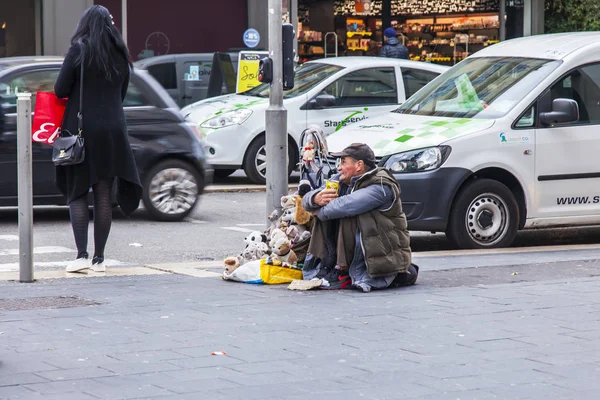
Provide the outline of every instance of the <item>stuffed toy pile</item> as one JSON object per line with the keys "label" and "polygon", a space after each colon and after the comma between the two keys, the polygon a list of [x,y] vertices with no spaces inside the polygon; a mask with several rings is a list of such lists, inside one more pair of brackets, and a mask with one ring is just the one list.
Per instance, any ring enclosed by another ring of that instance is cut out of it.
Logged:
{"label": "stuffed toy pile", "polygon": [[[300,265],[304,262],[308,242],[311,235],[310,231],[313,216],[302,207],[302,196],[312,189],[311,185],[305,181],[301,181],[297,193],[281,197],[282,211],[274,210],[268,218],[270,225],[264,232],[256,231],[252,232],[244,238],[245,247],[239,255],[225,258],[224,263],[224,276],[229,276],[239,267],[250,261],[260,260],[267,257],[295,266]],[[303,251],[296,252],[301,246]]]}

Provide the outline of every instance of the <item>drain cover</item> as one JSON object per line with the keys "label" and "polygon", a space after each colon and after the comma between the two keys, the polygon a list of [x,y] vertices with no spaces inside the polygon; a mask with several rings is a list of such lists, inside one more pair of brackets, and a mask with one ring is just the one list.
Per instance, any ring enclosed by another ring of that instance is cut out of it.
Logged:
{"label": "drain cover", "polygon": [[52,296],[48,297],[19,298],[11,299],[0,299],[0,311],[15,311],[24,310],[45,309],[68,308],[83,307],[85,306],[100,305],[100,303],[75,296]]}

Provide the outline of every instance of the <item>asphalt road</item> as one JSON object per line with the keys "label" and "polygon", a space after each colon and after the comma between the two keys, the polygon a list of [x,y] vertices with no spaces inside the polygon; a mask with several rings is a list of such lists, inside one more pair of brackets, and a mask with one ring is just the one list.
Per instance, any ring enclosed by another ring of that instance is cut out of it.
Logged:
{"label": "asphalt road", "polygon": [[[240,253],[244,246],[243,239],[252,230],[263,230],[266,225],[265,192],[231,192],[227,193],[210,193],[203,195],[200,204],[185,221],[172,223],[151,221],[144,209],[137,210],[128,220],[118,210],[114,212],[114,221],[105,256],[120,263],[137,265],[197,261],[215,261],[218,265],[224,257]],[[35,261],[50,263],[65,262],[74,257],[74,242],[69,221],[68,209],[64,207],[46,207],[34,209],[34,247],[46,249],[36,255]],[[507,264],[519,263],[519,253],[513,254],[514,261],[509,261],[504,253],[478,256],[477,260],[490,259],[482,264],[472,265],[467,252],[453,252],[444,234],[432,234],[425,232],[412,232],[412,250],[418,254],[424,252],[429,258],[440,252],[435,261],[443,261],[447,256],[460,255],[461,259],[455,259],[455,263],[468,266]],[[520,233],[513,247],[523,247],[538,251],[534,246],[561,245],[565,246],[600,243],[600,227],[589,228],[528,231]],[[16,238],[18,234],[17,211],[13,208],[2,208],[0,212],[0,268],[18,261]],[[600,250],[586,250],[585,256],[565,258],[564,252],[555,252],[557,257],[550,256],[553,260],[600,259]],[[88,251],[93,252],[93,223],[90,223]]]}

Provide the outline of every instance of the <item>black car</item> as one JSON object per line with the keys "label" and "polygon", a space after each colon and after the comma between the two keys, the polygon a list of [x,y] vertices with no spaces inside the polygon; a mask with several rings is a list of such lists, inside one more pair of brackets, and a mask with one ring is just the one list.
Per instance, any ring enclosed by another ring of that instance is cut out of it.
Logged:
{"label": "black car", "polygon": [[[179,108],[157,81],[144,70],[134,70],[124,102],[129,138],[143,185],[143,202],[150,215],[158,220],[177,221],[188,215],[196,205],[205,186],[212,178],[212,170],[206,162],[201,136],[194,126],[185,122],[179,112]],[[0,148],[0,206],[17,206],[17,161],[16,92],[32,92],[32,111],[35,106],[35,94],[39,91],[52,91],[62,63],[62,58],[52,57],[20,57],[0,59]],[[66,200],[55,187],[55,169],[51,159],[52,149],[50,145],[32,142],[33,166],[33,205],[64,205]]]}

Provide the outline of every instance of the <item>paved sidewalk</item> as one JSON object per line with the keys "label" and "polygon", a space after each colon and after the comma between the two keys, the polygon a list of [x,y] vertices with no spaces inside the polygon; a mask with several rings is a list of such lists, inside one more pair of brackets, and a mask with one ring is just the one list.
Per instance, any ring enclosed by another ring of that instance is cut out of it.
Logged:
{"label": "paved sidewalk", "polygon": [[[414,287],[363,294],[352,291],[291,292],[282,287],[235,284],[212,277],[201,278],[170,274],[146,276],[43,280],[34,284],[0,282],[0,399],[58,399],[62,400],[119,399],[345,399],[597,399],[600,387],[600,281],[598,277],[462,287],[435,287],[426,279]],[[82,307],[47,309],[53,304],[71,306],[81,299]],[[210,355],[221,350],[227,355]],[[475,272],[484,275],[484,267]]]}

